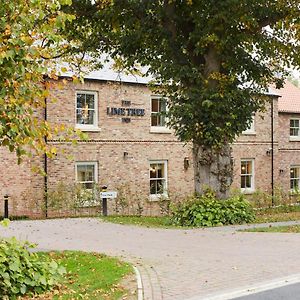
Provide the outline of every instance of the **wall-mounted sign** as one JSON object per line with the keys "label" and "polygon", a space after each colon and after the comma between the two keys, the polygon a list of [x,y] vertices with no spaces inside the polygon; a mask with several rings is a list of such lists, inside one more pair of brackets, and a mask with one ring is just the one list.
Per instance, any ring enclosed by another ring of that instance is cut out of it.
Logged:
{"label": "wall-mounted sign", "polygon": [[145,114],[145,109],[133,108],[126,108],[122,107],[118,108],[114,107],[107,107],[107,115],[114,116],[114,115],[123,116],[129,116],[127,117],[134,116],[144,116]]}

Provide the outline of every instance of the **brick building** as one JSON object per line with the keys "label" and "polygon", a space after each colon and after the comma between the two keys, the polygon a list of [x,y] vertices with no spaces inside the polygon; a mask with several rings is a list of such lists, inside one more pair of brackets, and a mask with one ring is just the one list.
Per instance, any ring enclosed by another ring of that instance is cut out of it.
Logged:
{"label": "brick building", "polygon": [[[159,114],[166,109],[165,101],[158,95],[153,95],[147,86],[149,78],[138,77],[116,74],[106,70],[90,73],[83,84],[75,84],[69,81],[62,88],[53,89],[47,103],[47,120],[51,123],[62,123],[68,126],[74,126],[89,134],[89,140],[79,141],[77,145],[54,139],[48,142],[58,147],[58,154],[54,159],[44,158],[37,162],[49,175],[45,178],[30,171],[33,161],[27,161],[20,165],[16,165],[16,158],[4,148],[0,149],[1,170],[0,175],[0,200],[6,194],[10,195],[9,205],[10,215],[26,215],[36,217],[72,214],[99,213],[99,197],[99,187],[106,185],[109,190],[118,191],[118,198],[108,201],[108,213],[137,214],[151,215],[163,213],[167,209],[168,199],[176,201],[192,194],[194,189],[193,174],[193,165],[190,145],[179,142],[171,130],[165,127],[165,117]],[[252,126],[240,136],[233,145],[234,175],[233,189],[237,189],[249,194],[259,190],[270,193],[275,186],[282,186],[287,192],[292,188],[298,188],[300,180],[300,138],[300,97],[300,90],[288,83],[283,91],[270,92],[270,101],[264,113],[259,113],[254,116]],[[4,208],[0,204],[0,211]]]}

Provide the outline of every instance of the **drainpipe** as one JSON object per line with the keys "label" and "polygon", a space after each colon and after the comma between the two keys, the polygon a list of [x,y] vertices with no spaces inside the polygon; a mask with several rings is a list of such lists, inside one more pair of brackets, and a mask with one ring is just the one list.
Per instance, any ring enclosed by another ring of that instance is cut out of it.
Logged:
{"label": "drainpipe", "polygon": [[271,101],[271,181],[272,199],[272,206],[274,206],[274,116],[273,105],[274,99],[272,96]]}
{"label": "drainpipe", "polygon": [[[44,195],[45,213],[45,218],[48,218],[48,180],[48,164],[47,155],[45,152],[44,157]],[[47,97],[45,97],[44,100],[44,121],[47,121]],[[47,145],[47,138],[48,137],[44,136],[44,140]],[[46,90],[46,87],[44,83],[44,87]]]}

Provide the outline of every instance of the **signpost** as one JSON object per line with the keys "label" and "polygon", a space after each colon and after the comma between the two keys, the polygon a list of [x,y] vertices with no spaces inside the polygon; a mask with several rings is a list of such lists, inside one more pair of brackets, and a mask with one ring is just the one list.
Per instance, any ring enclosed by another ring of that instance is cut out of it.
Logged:
{"label": "signpost", "polygon": [[115,191],[108,191],[104,192],[100,192],[100,197],[101,199],[105,198],[109,199],[113,199],[117,197],[117,192]]}
{"label": "signpost", "polygon": [[102,200],[102,206],[103,216],[107,216],[107,199],[113,199],[117,197],[117,192],[115,191],[106,191],[107,187],[105,186],[102,187],[102,192],[100,192],[100,197]]}

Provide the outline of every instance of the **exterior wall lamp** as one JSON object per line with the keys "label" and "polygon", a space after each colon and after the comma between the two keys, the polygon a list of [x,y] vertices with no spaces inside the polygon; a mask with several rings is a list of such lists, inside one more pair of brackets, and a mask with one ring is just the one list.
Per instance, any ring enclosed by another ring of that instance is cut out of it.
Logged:
{"label": "exterior wall lamp", "polygon": [[266,152],[267,157],[268,156],[271,156],[272,150],[272,148],[269,148]]}
{"label": "exterior wall lamp", "polygon": [[190,158],[186,157],[184,159],[184,169],[187,170],[188,169],[190,164],[189,159]]}

